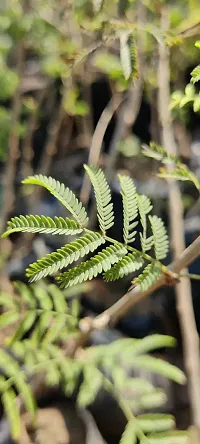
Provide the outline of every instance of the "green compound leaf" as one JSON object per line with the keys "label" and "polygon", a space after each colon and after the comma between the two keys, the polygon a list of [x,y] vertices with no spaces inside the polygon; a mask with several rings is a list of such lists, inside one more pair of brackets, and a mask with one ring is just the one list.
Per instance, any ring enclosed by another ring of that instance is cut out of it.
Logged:
{"label": "green compound leaf", "polygon": [[155,215],[153,216],[149,216],[149,220],[151,225],[153,235],[155,255],[156,259],[160,260],[165,258],[168,252],[169,248],[169,242],[167,233],[163,223],[162,219]]}
{"label": "green compound leaf", "polygon": [[116,264],[109,270],[105,273],[104,274],[104,278],[105,282],[114,281],[125,276],[138,270],[143,266],[144,261],[141,254],[138,252],[133,252],[125,256]]}
{"label": "green compound leaf", "polygon": [[28,276],[30,283],[50,275],[55,274],[59,270],[67,266],[73,262],[84,256],[90,252],[92,252],[105,242],[104,238],[98,233],[91,232],[73,242],[72,242],[52,253],[47,255],[36,262],[30,265],[26,272],[27,278]]}
{"label": "green compound leaf", "polygon": [[133,281],[135,285],[139,285],[142,291],[146,291],[149,287],[155,283],[159,277],[161,273],[161,269],[157,264],[151,263],[152,264],[148,264],[140,275],[136,278]]}
{"label": "green compound leaf", "polygon": [[137,423],[133,418],[132,422],[131,419],[127,424],[121,438],[120,443],[121,444],[136,444],[137,442],[137,433],[136,435],[137,429]]}
{"label": "green compound leaf", "polygon": [[94,191],[96,200],[97,210],[97,214],[99,222],[100,228],[103,234],[105,234],[107,230],[113,226],[114,222],[113,204],[111,201],[111,192],[108,184],[104,174],[102,170],[95,166],[88,167],[87,165],[83,165],[91,181]]}
{"label": "green compound leaf", "polygon": [[61,274],[57,279],[61,287],[62,288],[66,288],[91,279],[96,276],[103,271],[109,270],[113,264],[118,262],[127,252],[126,248],[120,244],[115,244],[110,246],[103,250],[99,253],[87,261],[72,269],[66,272]]}
{"label": "green compound leaf", "polygon": [[78,200],[74,194],[68,187],[66,188],[64,184],[54,179],[50,175],[49,177],[41,175],[37,175],[35,176],[31,176],[21,182],[27,184],[39,185],[45,188],[64,205],[73,216],[80,225],[83,226],[87,225],[88,219],[85,208],[83,207],[82,203]]}
{"label": "green compound leaf", "polygon": [[37,233],[57,235],[73,235],[81,233],[83,230],[78,223],[74,221],[67,218],[57,217],[53,218],[44,216],[33,215],[29,215],[25,216],[21,215],[13,218],[7,223],[7,230],[2,237],[6,237],[15,232],[22,232]]}
{"label": "green compound leaf", "polygon": [[124,240],[125,244],[132,243],[135,239],[136,231],[131,231],[138,225],[138,221],[134,221],[137,217],[138,213],[138,203],[136,190],[135,185],[131,178],[127,176],[122,176],[118,176],[121,186],[121,191],[123,203],[123,212],[124,226],[123,230],[124,236]]}

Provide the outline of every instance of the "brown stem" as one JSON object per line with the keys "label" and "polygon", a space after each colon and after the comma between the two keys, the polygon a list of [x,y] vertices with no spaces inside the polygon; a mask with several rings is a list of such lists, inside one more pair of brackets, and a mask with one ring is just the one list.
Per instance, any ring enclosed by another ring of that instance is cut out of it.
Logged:
{"label": "brown stem", "polygon": [[[193,419],[194,424],[200,428],[200,408],[199,404],[200,394],[200,366],[199,343],[199,339],[196,327],[192,298],[191,286],[189,278],[179,280],[181,281],[176,287],[177,306],[181,327],[186,368],[187,369]],[[170,103],[170,73],[169,52],[164,42],[160,42],[159,45],[158,85],[159,89],[158,106],[162,131],[162,143],[165,149],[171,154],[177,155],[176,145],[174,137],[169,105]],[[180,189],[178,183],[170,179],[169,184],[169,209],[171,232],[171,240],[174,252],[174,257],[177,259],[184,250],[185,246],[183,214],[183,208]],[[164,9],[162,13],[161,24],[163,31],[165,31],[168,23],[168,17]]]}
{"label": "brown stem", "polygon": [[40,108],[44,98],[46,92],[45,88],[44,90],[38,92],[36,99],[37,101],[37,108],[30,115],[28,121],[27,128],[27,132],[22,144],[22,168],[21,166],[22,173],[22,177],[24,178],[28,176],[33,174],[32,161],[34,153],[33,152],[32,142],[34,133],[36,129],[38,121],[38,111],[40,111]]}
{"label": "brown stem", "polygon": [[16,48],[16,70],[18,74],[19,78],[19,84],[15,92],[12,102],[12,125],[9,136],[8,147],[8,159],[4,175],[3,192],[3,201],[1,213],[1,231],[3,231],[10,212],[12,211],[12,209],[15,197],[15,193],[14,182],[16,173],[16,169],[17,161],[19,157],[19,135],[18,126],[20,119],[20,115],[22,102],[22,98],[20,89],[20,85],[23,72],[24,68],[24,60],[25,54],[24,45],[21,41]]}
{"label": "brown stem", "polygon": [[[58,136],[61,126],[64,114],[63,105],[62,107],[62,100],[59,107],[56,111],[50,123],[48,128],[47,139],[41,158],[37,169],[36,174],[41,174],[46,175],[48,174],[55,154],[57,149],[57,142]],[[33,197],[29,202],[30,210],[34,208],[40,199],[42,192],[42,188],[38,188]]]}
{"label": "brown stem", "polygon": [[[69,341],[66,345],[64,352],[66,356],[72,357],[76,354],[77,350],[84,346],[87,342],[92,332],[96,329],[100,330],[112,325],[127,313],[127,311],[135,305],[139,301],[150,295],[154,291],[165,284],[166,275],[162,274],[156,283],[155,283],[145,291],[141,291],[139,285],[131,289],[118,301],[116,303],[94,319],[88,318],[83,319],[80,324],[80,333],[76,338]],[[181,256],[169,265],[169,270],[175,273],[180,273],[181,270],[186,267],[198,257],[200,252],[200,235],[185,251],[179,255]],[[43,374],[33,376],[30,382],[31,387],[35,396],[40,396],[45,390],[45,375]],[[19,397],[19,408],[21,412],[24,411],[24,403],[21,397]]]}
{"label": "brown stem", "polygon": [[[108,126],[115,112],[120,105],[122,101],[122,97],[117,95],[113,97],[107,106],[106,106],[101,115],[94,132],[90,148],[88,161],[88,165],[96,165],[98,164],[101,151],[103,142],[103,139]],[[81,191],[80,198],[84,205],[87,205],[89,198],[91,188],[91,184],[87,175],[85,174]]]}
{"label": "brown stem", "polygon": [[[162,274],[156,282],[150,287],[145,291],[141,291],[140,286],[133,287],[119,300],[111,307],[109,308],[103,313],[93,320],[94,324],[98,321],[104,322],[102,320],[103,318],[107,325],[113,325],[122,317],[127,313],[129,309],[133,307],[136,303],[142,300],[151,294],[156,290],[162,286],[166,284],[166,275]],[[184,250],[176,260],[169,264],[168,269],[172,272],[178,274],[183,269],[192,263],[200,254],[200,235],[191,245]],[[185,278],[182,278],[183,283],[185,282]]]}
{"label": "brown stem", "polygon": [[138,63],[139,67],[139,77],[134,82],[130,88],[128,92],[128,96],[126,101],[122,107],[119,111],[117,120],[116,127],[109,149],[109,156],[106,167],[106,174],[110,182],[113,179],[115,174],[115,166],[117,155],[117,148],[118,142],[130,134],[133,126],[139,113],[142,99],[143,87],[143,58],[144,48],[143,33],[140,28],[141,24],[145,23],[146,15],[146,9],[142,1],[138,0],[137,11],[137,21],[138,25],[137,38]]}
{"label": "brown stem", "polygon": [[[48,175],[53,159],[57,149],[57,141],[62,122],[64,114],[63,105],[62,107],[62,100],[49,125],[46,146],[45,144],[44,150],[37,169],[36,174]],[[25,237],[22,248],[16,252],[18,257],[18,258],[23,256],[29,252],[32,245],[32,242],[36,234],[27,234]],[[32,214],[37,205],[40,200],[42,195],[43,189],[39,187],[32,196],[29,196],[28,202],[29,212]]]}

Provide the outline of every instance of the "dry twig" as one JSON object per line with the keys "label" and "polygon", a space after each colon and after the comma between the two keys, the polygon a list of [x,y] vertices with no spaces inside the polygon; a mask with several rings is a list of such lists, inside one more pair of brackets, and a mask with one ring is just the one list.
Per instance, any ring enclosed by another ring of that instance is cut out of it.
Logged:
{"label": "dry twig", "polygon": [[[99,120],[93,135],[90,150],[89,152],[88,165],[98,165],[99,159],[101,152],[103,141],[104,136],[110,122],[115,112],[118,108],[122,102],[122,98],[120,95],[116,95],[111,99],[109,103],[105,108],[102,113]],[[80,198],[84,205],[87,205],[89,198],[91,186],[88,176],[85,174],[81,191]]]}
{"label": "dry twig", "polygon": [[20,88],[20,83],[22,78],[24,67],[25,50],[23,42],[20,42],[16,50],[16,70],[18,74],[19,78],[19,84],[17,88],[13,97],[11,113],[12,113],[12,127],[10,131],[8,145],[8,159],[6,167],[4,174],[3,195],[3,201],[1,215],[1,230],[3,230],[8,217],[11,211],[13,206],[15,193],[14,184],[15,177],[16,173],[16,169],[17,161],[19,157],[19,134],[18,127],[20,119],[20,115],[22,102],[22,98]]}
{"label": "dry twig", "polygon": [[[200,367],[199,344],[199,340],[193,308],[191,286],[189,278],[179,280],[181,281],[176,287],[177,306],[182,333],[186,368],[188,375],[188,379],[192,412],[194,424],[200,428],[200,408],[199,404],[200,394]],[[169,106],[170,102],[170,75],[169,52],[164,42],[160,42],[159,47],[158,82],[159,92],[158,106],[162,128],[162,142],[165,149],[171,154],[176,155],[176,145],[172,126]],[[179,258],[180,254],[184,251],[185,247],[183,213],[183,208],[180,189],[178,182],[171,180],[169,182],[169,210],[171,230],[171,240],[175,259]],[[165,9],[162,13],[161,25],[164,32],[168,23],[168,19]],[[188,272],[183,269],[183,272]],[[189,264],[183,264],[186,266]]]}

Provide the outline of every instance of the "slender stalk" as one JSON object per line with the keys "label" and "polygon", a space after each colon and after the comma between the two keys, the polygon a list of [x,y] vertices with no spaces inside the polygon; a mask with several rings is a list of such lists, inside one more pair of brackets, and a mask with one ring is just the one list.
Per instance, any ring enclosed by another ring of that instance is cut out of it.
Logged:
{"label": "slender stalk", "polygon": [[32,142],[33,136],[37,126],[38,120],[38,111],[40,111],[40,108],[42,104],[46,92],[45,88],[44,90],[38,92],[36,99],[37,101],[37,108],[30,115],[28,119],[27,128],[27,132],[22,144],[22,164],[21,168],[22,172],[22,175],[24,178],[32,174],[33,174],[32,161],[34,153],[33,151]]}
{"label": "slender stalk", "polygon": [[[48,128],[47,139],[36,173],[39,174],[48,175],[53,159],[57,149],[57,140],[64,114],[63,105],[62,107],[62,100],[59,107],[56,111],[51,120]],[[29,209],[31,213],[36,206],[41,197],[43,190],[39,188],[34,194],[33,198],[29,200]],[[33,237],[31,235],[31,240]]]}
{"label": "slender stalk", "polygon": [[[128,401],[124,400],[121,396],[120,394],[115,387],[108,378],[103,375],[103,386],[107,391],[111,393],[111,394],[116,400],[121,409],[124,414],[124,415],[127,420],[127,422],[131,421],[135,423],[137,432],[136,433],[139,440],[145,440],[142,442],[145,442],[146,438],[144,433],[139,425],[139,424],[136,417],[134,416],[132,411],[129,405]],[[102,378],[102,374],[101,372],[101,376]]]}
{"label": "slender stalk", "polygon": [[[200,366],[199,341],[193,308],[191,285],[189,278],[185,278],[184,280],[180,279],[180,283],[175,286],[177,302],[177,306],[180,322],[182,334],[185,363],[188,376],[189,389],[190,393],[191,406],[193,414],[193,422],[200,430],[200,407],[199,403],[200,395]],[[164,42],[160,42],[159,45],[158,85],[159,89],[158,100],[158,107],[160,116],[160,120],[162,128],[162,143],[167,152],[176,156],[176,145],[172,125],[169,105],[170,103],[170,73],[169,52]],[[183,208],[180,189],[178,182],[169,180],[169,209],[171,232],[171,239],[174,252],[174,257],[178,258],[185,248],[183,213]],[[163,8],[161,20],[162,31],[166,31],[168,24],[168,14]],[[183,269],[183,274],[187,273],[187,269]]]}
{"label": "slender stalk", "polygon": [[[90,318],[85,318],[80,321],[80,332],[76,338],[72,338],[65,344],[64,355],[73,358],[77,351],[87,343],[91,333],[96,329],[100,330],[112,325],[122,317],[131,308],[139,301],[150,295],[154,290],[165,284],[165,274],[162,274],[156,283],[155,283],[145,291],[141,291],[139,286],[132,288],[118,301],[112,306],[94,319]],[[180,273],[181,269],[186,267],[199,256],[200,250],[200,235],[191,245],[180,254],[180,257],[170,264],[168,268],[175,273]],[[45,375],[42,368],[42,374],[38,375],[34,375],[31,379],[30,384],[35,396],[45,390]],[[20,411],[24,411],[24,402],[19,395],[19,405]]]}
{"label": "slender stalk", "polygon": [[[98,328],[102,329],[109,325],[113,325],[121,318],[138,302],[149,296],[151,294],[156,290],[166,284],[166,277],[165,273],[160,275],[157,281],[153,284],[145,291],[141,291],[140,286],[131,287],[127,293],[111,307],[106,310],[100,315],[94,319],[90,328]],[[199,256],[200,252],[200,235],[194,242],[181,253],[179,257],[170,264],[166,267],[173,273],[178,274],[195,260]]]}
{"label": "slender stalk", "polygon": [[115,165],[117,157],[117,149],[118,143],[132,133],[132,129],[135,122],[139,113],[142,99],[143,89],[143,54],[144,50],[143,31],[140,29],[145,22],[146,18],[146,8],[142,0],[138,0],[137,5],[137,45],[139,72],[139,77],[134,82],[130,88],[128,92],[127,99],[121,108],[118,113],[116,126],[110,146],[109,151],[109,155],[106,166],[106,174],[108,178],[109,182],[111,182],[115,175]]}
{"label": "slender stalk", "polygon": [[[115,111],[116,111],[122,101],[121,96],[114,96],[109,103],[105,108],[102,113],[96,127],[93,135],[89,153],[88,165],[97,165],[99,161],[100,156],[103,143],[103,139],[106,131]],[[82,189],[80,195],[80,199],[84,205],[87,205],[89,198],[91,188],[91,184],[87,174],[85,174],[83,182]]]}
{"label": "slender stalk", "polygon": [[16,70],[18,74],[19,78],[19,84],[15,92],[12,102],[12,107],[11,111],[12,115],[12,125],[9,136],[8,147],[8,159],[4,175],[3,194],[3,201],[1,213],[1,232],[4,228],[5,224],[12,209],[14,201],[15,195],[15,191],[14,182],[16,173],[16,169],[17,161],[19,157],[19,140],[18,125],[20,120],[20,116],[22,101],[22,97],[20,88],[21,80],[24,68],[24,60],[25,54],[24,45],[21,41],[16,48]]}

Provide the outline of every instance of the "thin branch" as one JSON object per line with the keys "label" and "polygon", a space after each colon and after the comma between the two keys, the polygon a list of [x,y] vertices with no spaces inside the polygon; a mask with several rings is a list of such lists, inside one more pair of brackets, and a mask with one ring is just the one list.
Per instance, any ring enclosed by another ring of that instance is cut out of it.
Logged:
{"label": "thin branch", "polygon": [[[166,284],[166,275],[164,272],[155,283],[145,291],[141,291],[140,286],[133,287],[119,300],[111,307],[106,310],[100,315],[92,321],[96,329],[101,327],[97,327],[102,325],[101,329],[108,325],[113,325],[122,317],[138,302],[142,300],[151,294],[156,290]],[[172,273],[178,274],[185,268],[193,262],[200,254],[200,235],[195,241],[180,254],[180,256],[167,267]],[[185,283],[185,277],[184,280]]]}
{"label": "thin branch", "polygon": [[3,194],[3,201],[1,213],[1,232],[4,228],[8,217],[12,209],[14,201],[15,195],[15,191],[14,182],[16,173],[16,169],[17,161],[19,157],[19,135],[18,126],[20,119],[20,115],[22,102],[22,98],[20,89],[20,85],[23,73],[24,67],[25,50],[23,42],[20,42],[16,49],[16,70],[19,77],[19,84],[17,88],[13,97],[11,113],[12,113],[12,125],[9,136],[8,147],[8,159],[6,168],[4,173]]}
{"label": "thin branch", "polygon": [[[166,274],[162,274],[156,283],[155,283],[145,291],[141,291],[139,286],[132,288],[118,301],[111,307],[106,310],[100,315],[93,319],[89,317],[82,319],[80,323],[80,332],[77,337],[68,341],[65,346],[64,355],[72,358],[80,348],[85,346],[87,343],[91,333],[96,329],[101,330],[115,323],[128,312],[128,310],[134,306],[138,302],[150,295],[154,291],[164,285],[166,280]],[[169,270],[175,273],[180,273],[181,270],[190,264],[199,256],[200,250],[200,235],[180,256],[180,257],[173,262],[168,267]],[[30,385],[33,392],[36,398],[42,394],[40,393],[45,393],[45,373],[35,375],[31,378]],[[20,412],[24,412],[24,404],[23,400],[19,395],[18,402]]]}
{"label": "thin branch", "polygon": [[117,157],[117,146],[120,141],[128,136],[132,131],[133,126],[137,118],[141,105],[143,90],[143,71],[144,65],[143,61],[144,47],[144,40],[143,31],[140,29],[146,20],[146,8],[142,0],[138,0],[137,11],[137,45],[139,73],[139,77],[134,82],[128,91],[127,100],[119,111],[115,130],[109,149],[109,156],[107,161],[106,170],[106,174],[109,181],[113,180],[115,173],[114,169]]}
{"label": "thin branch", "polygon": [[[48,175],[53,159],[57,149],[57,141],[62,122],[64,114],[63,106],[61,101],[58,108],[54,114],[49,124],[47,134],[47,138],[39,164],[37,169],[36,174]],[[30,213],[35,208],[42,194],[42,189],[37,189],[32,198],[29,199],[29,207]],[[31,239],[33,238],[31,235]]]}
{"label": "thin branch", "polygon": [[[200,366],[199,341],[193,308],[191,285],[189,278],[184,278],[176,287],[177,308],[179,316],[182,334],[186,368],[188,375],[191,405],[194,424],[200,428],[200,408],[199,404],[200,394]],[[177,151],[176,146],[171,119],[169,104],[170,104],[170,73],[169,52],[164,42],[159,44],[158,86],[159,88],[158,106],[162,130],[162,143],[165,149],[171,154],[176,155]],[[174,257],[177,259],[185,248],[183,213],[183,208],[180,189],[178,182],[169,180],[169,210],[171,230],[171,238],[174,251]],[[161,22],[162,30],[165,31],[168,24],[168,13],[163,9],[162,13]],[[187,270],[183,269],[183,273],[187,273]]]}
{"label": "thin branch", "polygon": [[[122,102],[123,98],[119,95],[116,95],[111,99],[109,103],[105,108],[102,113],[95,129],[92,139],[90,150],[89,152],[88,165],[93,165],[98,164],[101,151],[103,143],[103,139],[106,131],[111,120],[114,114]],[[84,205],[87,205],[89,198],[91,188],[91,184],[87,174],[85,174],[83,182],[82,189],[80,195],[80,199]]]}
{"label": "thin branch", "polygon": [[32,161],[34,153],[33,151],[32,142],[34,133],[37,127],[38,121],[38,111],[40,111],[40,108],[46,93],[46,89],[42,89],[44,90],[38,92],[36,98],[37,102],[36,109],[30,114],[27,125],[27,131],[26,135],[23,140],[22,147],[22,164],[21,168],[23,177],[26,177],[32,174],[33,174]]}

